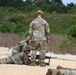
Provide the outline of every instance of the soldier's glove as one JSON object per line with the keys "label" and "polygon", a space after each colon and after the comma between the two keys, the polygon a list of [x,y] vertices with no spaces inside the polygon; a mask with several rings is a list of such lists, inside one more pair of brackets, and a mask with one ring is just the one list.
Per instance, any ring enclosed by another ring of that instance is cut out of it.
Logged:
{"label": "soldier's glove", "polygon": [[32,44],[32,40],[29,40],[29,44]]}

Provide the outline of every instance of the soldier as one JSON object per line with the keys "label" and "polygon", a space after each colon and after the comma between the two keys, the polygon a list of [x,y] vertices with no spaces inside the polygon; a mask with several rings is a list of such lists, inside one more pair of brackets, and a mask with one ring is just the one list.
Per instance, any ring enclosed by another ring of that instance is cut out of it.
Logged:
{"label": "soldier", "polygon": [[12,51],[12,55],[14,55],[22,52],[23,46],[22,42],[20,42],[14,47],[13,47]]}
{"label": "soldier", "polygon": [[2,59],[0,59],[0,64],[22,64],[29,65],[31,61],[28,57],[28,53],[30,52],[31,47],[30,46],[25,44],[25,45],[22,50],[22,52],[12,55]]}
{"label": "soldier", "polygon": [[43,12],[40,10],[38,10],[36,14],[37,18],[33,20],[30,24],[29,32],[30,36],[30,38],[29,42],[32,46],[33,48],[31,56],[31,61],[33,62],[29,65],[35,66],[36,64],[36,52],[39,51],[40,52],[40,56],[39,60],[40,66],[46,66],[44,63],[45,56],[46,50],[46,41],[48,44],[50,32],[48,22],[47,24],[47,20],[46,22],[42,17],[43,17]]}
{"label": "soldier", "polygon": [[15,47],[13,47],[12,51],[12,55],[16,54],[21,53],[23,48],[24,44],[27,45],[28,44],[29,36],[24,40],[20,41]]}

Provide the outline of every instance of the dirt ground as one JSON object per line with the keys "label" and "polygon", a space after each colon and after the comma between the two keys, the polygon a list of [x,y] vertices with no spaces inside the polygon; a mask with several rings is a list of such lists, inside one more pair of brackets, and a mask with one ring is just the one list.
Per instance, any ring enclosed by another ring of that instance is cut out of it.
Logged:
{"label": "dirt ground", "polygon": [[[50,66],[42,67],[38,66],[34,66],[20,65],[6,64],[0,64],[0,75],[46,75],[47,69],[50,68],[56,69],[57,65],[61,65],[61,66],[69,68],[73,68],[76,69],[76,61],[74,60],[75,61],[66,60],[52,59],[50,61]],[[8,49],[5,51],[2,50],[5,48],[1,49],[0,50],[0,58],[5,58],[3,57],[9,56],[10,52],[11,53]],[[47,60],[46,61],[47,63]]]}

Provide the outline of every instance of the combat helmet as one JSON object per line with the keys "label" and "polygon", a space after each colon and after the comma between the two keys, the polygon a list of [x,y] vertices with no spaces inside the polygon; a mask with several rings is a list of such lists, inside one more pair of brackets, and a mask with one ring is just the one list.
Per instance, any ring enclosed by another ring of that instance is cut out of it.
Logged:
{"label": "combat helmet", "polygon": [[43,16],[43,11],[39,10],[36,12],[36,16],[38,14],[42,14]]}

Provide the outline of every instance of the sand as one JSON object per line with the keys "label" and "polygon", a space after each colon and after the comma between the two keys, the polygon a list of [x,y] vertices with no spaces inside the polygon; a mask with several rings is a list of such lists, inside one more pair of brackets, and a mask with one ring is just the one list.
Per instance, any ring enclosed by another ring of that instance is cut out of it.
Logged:
{"label": "sand", "polygon": [[[48,68],[51,68],[56,69],[57,65],[61,65],[61,66],[69,68],[73,68],[76,69],[76,60],[67,60],[55,59],[51,59],[50,62],[50,66],[42,67],[38,66],[34,66],[20,65],[6,64],[0,64],[0,75],[45,75],[47,71]],[[8,49],[10,48],[2,48],[1,46],[0,51],[0,58],[3,58],[7,56],[11,55],[11,50]],[[47,60],[46,61],[47,63]]]}

